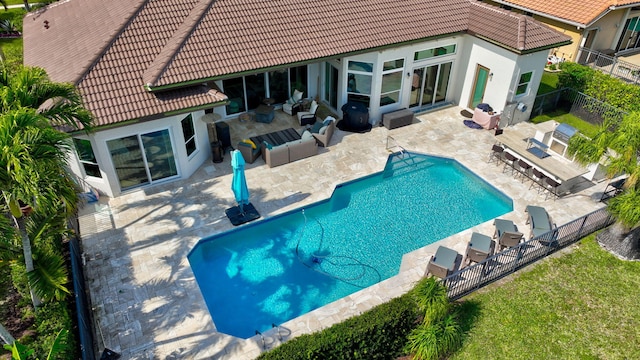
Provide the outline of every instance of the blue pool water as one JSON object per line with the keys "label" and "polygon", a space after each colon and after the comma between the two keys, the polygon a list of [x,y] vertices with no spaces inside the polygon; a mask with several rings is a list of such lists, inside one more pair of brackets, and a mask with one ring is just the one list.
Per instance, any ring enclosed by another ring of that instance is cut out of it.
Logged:
{"label": "blue pool water", "polygon": [[191,251],[188,258],[217,330],[238,337],[246,338],[271,328],[273,324],[280,324],[397,274],[400,267],[402,255],[509,212],[514,208],[510,199],[452,159],[413,154],[409,159],[399,160],[398,156],[391,155],[384,171],[337,186],[330,199],[202,239]]}

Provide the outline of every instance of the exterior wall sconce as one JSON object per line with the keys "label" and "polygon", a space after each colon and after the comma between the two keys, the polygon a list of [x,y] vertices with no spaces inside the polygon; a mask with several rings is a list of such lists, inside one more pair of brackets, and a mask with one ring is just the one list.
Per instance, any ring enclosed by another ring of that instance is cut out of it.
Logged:
{"label": "exterior wall sconce", "polygon": [[492,71],[489,75],[489,80],[492,80],[494,74],[493,73]]}

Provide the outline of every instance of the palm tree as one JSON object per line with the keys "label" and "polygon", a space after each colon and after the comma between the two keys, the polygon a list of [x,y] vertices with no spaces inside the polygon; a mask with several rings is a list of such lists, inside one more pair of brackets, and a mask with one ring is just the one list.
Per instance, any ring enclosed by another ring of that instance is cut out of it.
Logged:
{"label": "palm tree", "polygon": [[[50,82],[44,69],[23,67],[13,73],[2,67],[0,73],[0,146],[4,150],[0,155],[0,182],[3,200],[9,206],[12,219],[21,236],[26,270],[29,275],[34,269],[31,242],[27,231],[25,218],[33,208],[40,207],[57,210],[61,202],[65,205],[69,215],[74,208],[76,203],[75,191],[64,170],[66,163],[66,152],[70,150],[69,135],[56,129],[83,129],[90,132],[92,117],[91,113],[83,107],[80,95],[72,84]],[[40,299],[30,285],[31,295],[34,307],[40,306]]]}
{"label": "palm tree", "polygon": [[623,193],[608,201],[608,210],[618,220],[615,224],[598,234],[597,238],[601,245],[618,256],[629,259],[635,259],[640,258],[640,250],[638,243],[640,236],[640,228],[637,228],[640,223],[640,167],[638,162],[640,153],[640,112],[631,112],[618,122],[607,118],[597,133],[592,139],[581,136],[575,136],[571,138],[568,149],[570,154],[575,156],[576,160],[583,164],[597,163],[603,160],[608,164],[607,173],[608,177],[612,178],[622,174],[629,175],[625,181]]}
{"label": "palm tree", "polygon": [[43,69],[35,67],[22,67],[14,73],[2,65],[0,69],[0,112],[4,112],[10,109],[25,108],[23,107],[37,109],[39,114],[50,120],[51,125],[67,130],[83,129],[87,131],[91,131],[92,114],[83,106],[81,97],[76,88],[70,83],[58,83],[50,81],[46,73]]}
{"label": "palm tree", "polygon": [[[0,116],[0,146],[3,150],[0,154],[0,175],[2,200],[9,206],[11,217],[21,237],[27,274],[34,270],[32,248],[27,230],[26,217],[33,208],[47,208],[56,211],[57,206],[62,200],[58,194],[61,176],[65,162],[65,151],[69,149],[68,135],[52,128],[43,117],[39,116],[33,109],[21,109],[9,111]],[[32,287],[31,294],[34,307],[40,306],[40,301]]]}

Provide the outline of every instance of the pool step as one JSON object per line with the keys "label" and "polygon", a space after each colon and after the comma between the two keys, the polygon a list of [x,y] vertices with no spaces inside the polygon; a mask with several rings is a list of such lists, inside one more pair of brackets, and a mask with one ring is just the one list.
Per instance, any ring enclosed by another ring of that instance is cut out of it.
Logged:
{"label": "pool step", "polygon": [[405,151],[394,153],[394,154],[385,166],[384,177],[388,177],[424,169],[426,167],[432,166],[433,164],[428,157],[419,155]]}

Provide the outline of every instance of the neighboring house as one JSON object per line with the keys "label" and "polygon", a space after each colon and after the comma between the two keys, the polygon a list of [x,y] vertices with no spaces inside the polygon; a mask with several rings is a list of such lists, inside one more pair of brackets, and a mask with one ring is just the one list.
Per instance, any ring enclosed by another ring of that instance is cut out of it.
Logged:
{"label": "neighboring house", "polygon": [[[497,112],[516,102],[532,106],[549,50],[569,43],[570,39],[527,16],[519,15],[473,0],[416,0],[394,1],[373,0],[257,1],[235,0],[120,0],[107,2],[96,0],[67,0],[26,15],[24,22],[24,61],[26,65],[44,67],[53,81],[74,83],[79,89],[87,106],[96,116],[97,131],[91,135],[73,134],[79,154],[71,154],[71,169],[104,194],[115,196],[130,189],[172,179],[188,177],[210,157],[210,150],[206,124],[202,120],[206,112],[215,112],[224,120],[235,120],[241,113],[255,109],[267,96],[280,105],[289,98],[294,89],[304,91],[305,97],[317,98],[337,112],[348,101],[359,101],[368,105],[371,123],[377,124],[384,113],[402,108],[422,111],[448,104],[471,108],[482,102],[489,103]],[[348,88],[348,79],[355,79],[355,88]]]}
{"label": "neighboring house", "polygon": [[[498,5],[504,8],[526,14],[541,22],[546,24],[571,37],[572,43],[559,47],[553,51],[557,57],[571,61],[582,62],[580,56],[587,56],[580,53],[580,47],[618,56],[627,56],[640,53],[640,1],[622,0],[591,0],[577,1],[555,0],[488,0],[487,3]],[[633,61],[640,65],[640,59]]]}

